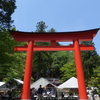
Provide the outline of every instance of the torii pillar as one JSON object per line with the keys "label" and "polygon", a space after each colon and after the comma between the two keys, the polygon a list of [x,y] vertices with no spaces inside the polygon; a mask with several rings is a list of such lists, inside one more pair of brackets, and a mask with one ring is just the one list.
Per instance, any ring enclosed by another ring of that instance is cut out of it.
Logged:
{"label": "torii pillar", "polygon": [[[18,46],[13,49],[16,51],[27,51],[26,66],[25,68],[24,81],[22,92],[22,95],[21,100],[30,100],[30,85],[32,69],[32,57],[34,53],[34,51],[64,51],[69,50],[74,51],[75,60],[76,64],[76,71],[78,82],[79,96],[80,100],[88,100],[86,89],[86,86],[84,77],[84,73],[82,63],[81,55],[80,51],[83,50],[94,50],[94,48],[91,44],[91,46],[87,45],[88,46],[79,44],[80,41],[92,41],[94,36],[96,35],[99,30],[100,29],[93,29],[91,30],[82,31],[72,32],[59,32],[51,33],[53,32],[44,33],[28,32],[12,31],[10,31],[10,32],[12,36],[15,40],[15,41],[20,42],[28,42],[28,45],[22,46]],[[68,41],[73,41],[73,44],[68,46],[56,46],[56,42],[65,42]],[[52,44],[49,46],[38,46],[34,45],[34,42],[49,42]]]}
{"label": "torii pillar", "polygon": [[76,40],[74,42],[74,48],[75,48],[74,52],[76,65],[76,70],[78,81],[79,95],[81,97],[80,100],[87,100],[88,99],[86,91],[86,87],[85,83],[84,74],[82,63],[81,55],[80,50],[79,42],[80,41]]}

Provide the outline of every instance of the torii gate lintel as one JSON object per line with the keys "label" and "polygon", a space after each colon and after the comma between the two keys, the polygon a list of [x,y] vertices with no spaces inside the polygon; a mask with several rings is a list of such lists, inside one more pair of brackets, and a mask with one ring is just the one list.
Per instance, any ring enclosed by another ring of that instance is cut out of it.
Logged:
{"label": "torii gate lintel", "polygon": [[[73,45],[65,46],[53,46],[55,45],[51,46],[40,46],[34,45],[33,51],[74,51],[74,45],[72,44]],[[84,50],[82,51],[89,50],[94,50],[94,46],[90,45],[85,45],[79,44],[80,50]],[[18,46],[14,47],[14,51],[27,51],[28,45],[24,45],[26,46]]]}

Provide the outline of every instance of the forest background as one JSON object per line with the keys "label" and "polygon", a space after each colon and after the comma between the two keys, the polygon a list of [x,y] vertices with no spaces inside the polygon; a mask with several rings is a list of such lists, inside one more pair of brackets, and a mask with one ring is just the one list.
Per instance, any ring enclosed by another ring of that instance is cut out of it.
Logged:
{"label": "forest background", "polygon": [[[13,21],[11,17],[11,16],[15,11],[15,9],[17,9],[15,0],[0,0],[0,81],[5,81],[5,82],[13,78],[17,78],[18,79],[23,80],[24,70],[25,68],[26,52],[17,52],[13,51],[14,46],[21,46],[27,44],[26,42],[21,43],[19,42],[14,41],[14,40],[11,36],[8,30],[12,30],[16,31],[16,26],[13,26],[14,19]],[[72,77],[73,76],[77,77],[76,74],[76,70],[75,66],[74,55],[72,51],[57,51],[49,52],[39,51],[41,52],[36,51],[35,50],[34,55],[32,74],[32,83],[41,77],[48,78],[46,77],[60,78],[62,82],[63,82]],[[94,51],[81,51],[82,61],[83,63],[84,73],[87,87],[88,86],[98,87],[99,91],[100,89],[100,56],[98,55],[96,50],[92,50]],[[34,32],[56,32],[57,31],[53,28],[52,28],[47,31],[46,31],[47,27],[48,27],[44,21],[39,21],[41,22],[37,22],[36,29]],[[91,44],[95,46],[94,42],[92,41],[83,42],[85,41],[79,43],[82,44],[87,45],[91,45]],[[49,45],[49,43],[43,43],[39,42],[41,43],[34,43],[37,45]],[[55,44],[58,45],[62,45],[59,43]],[[50,73],[46,72],[49,70]],[[100,95],[100,91],[98,92]]]}

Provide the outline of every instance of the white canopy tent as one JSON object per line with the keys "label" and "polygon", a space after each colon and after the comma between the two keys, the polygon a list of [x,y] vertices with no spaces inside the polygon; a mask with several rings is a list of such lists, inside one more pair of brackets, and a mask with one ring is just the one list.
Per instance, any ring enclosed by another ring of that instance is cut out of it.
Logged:
{"label": "white canopy tent", "polygon": [[14,77],[15,82],[16,81],[18,82],[16,83],[23,84],[23,81],[22,81],[18,79],[15,79]]}
{"label": "white canopy tent", "polygon": [[50,84],[55,87],[57,87],[55,85],[50,82],[46,79],[45,78],[41,78],[36,81],[37,82],[32,83],[30,87],[31,89],[34,88],[35,88],[37,91],[40,85],[43,87],[49,84]]}
{"label": "white canopy tent", "polygon": [[77,78],[73,77],[71,78],[57,87],[58,89],[71,88],[78,88],[78,85]]}
{"label": "white canopy tent", "polygon": [[0,82],[0,86],[4,84],[6,82]]}
{"label": "white canopy tent", "polygon": [[[6,82],[0,86],[0,90],[10,90],[7,86],[7,82]],[[23,81],[22,81],[18,79],[14,79],[16,78],[13,79],[18,83],[16,84],[23,84]],[[13,88],[17,87],[15,86],[16,87],[11,87]]]}

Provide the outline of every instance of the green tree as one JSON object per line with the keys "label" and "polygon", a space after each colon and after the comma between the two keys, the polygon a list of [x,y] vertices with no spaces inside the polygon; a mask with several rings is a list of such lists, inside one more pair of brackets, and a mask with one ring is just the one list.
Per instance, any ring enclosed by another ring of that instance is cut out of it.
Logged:
{"label": "green tree", "polygon": [[94,68],[93,72],[94,71],[93,77],[92,75],[90,82],[89,80],[89,83],[90,85],[94,87],[97,87],[98,89],[98,93],[100,96],[100,66],[96,66],[98,67]]}
{"label": "green tree", "polygon": [[11,36],[9,32],[5,29],[4,30],[3,29],[1,33],[0,31],[0,78],[1,76],[0,80],[2,80],[6,81],[10,79],[11,78],[17,78],[21,79],[23,75],[24,66],[25,62],[25,53],[23,52],[14,52],[13,47],[14,49],[14,46],[26,44],[24,43],[15,42],[13,38]]}
{"label": "green tree", "polygon": [[[52,52],[50,51],[51,52],[43,51],[35,51],[34,54],[33,69],[32,76],[34,79],[35,80],[36,80],[41,77],[46,77],[46,70],[47,70],[50,65],[51,67],[51,63],[52,61],[51,56]],[[41,21],[39,22],[38,22],[36,26],[36,31],[38,35],[38,32],[46,32],[46,28],[49,27],[44,23],[46,22]],[[35,45],[42,46],[47,46],[51,44],[47,42],[46,42],[36,42]],[[51,31],[53,29],[52,27]],[[49,31],[50,33],[50,30]]]}
{"label": "green tree", "polygon": [[21,52],[23,53],[14,52],[13,50],[14,46],[21,45],[25,44],[23,43],[21,43],[15,42],[10,34],[7,30],[8,29],[15,30],[15,28],[12,28],[12,25],[13,21],[11,16],[14,12],[16,8],[16,4],[15,6],[16,1],[14,0],[0,0],[0,78],[1,82],[2,80],[6,81],[10,79],[11,78],[15,78],[13,77],[21,79],[23,75],[22,75],[24,68],[23,70],[23,66],[24,64],[22,63],[26,62],[22,59],[25,59],[25,53]]}
{"label": "green tree", "polygon": [[[72,76],[76,76],[76,70],[75,72],[76,67],[75,69],[75,64],[74,59],[73,52],[69,51],[65,51],[65,54],[64,54],[66,57],[67,58],[65,63],[60,67],[60,71],[61,81],[63,82],[72,77]],[[63,51],[62,50],[62,52],[63,52]],[[63,60],[63,59],[62,58],[62,60]]]}
{"label": "green tree", "polygon": [[[76,73],[75,62],[72,60],[71,62],[67,62],[64,66],[63,64],[63,68],[62,66],[60,69],[62,77],[61,75],[61,81],[63,82],[74,76],[75,77],[76,77]],[[72,61],[73,61],[73,62],[72,63]]]}
{"label": "green tree", "polygon": [[13,19],[12,21],[11,16],[14,12],[16,8],[15,2],[17,1],[13,0],[0,0],[0,30],[3,28],[10,28],[12,23],[13,23]]}
{"label": "green tree", "polygon": [[[52,66],[51,64],[52,71],[54,75],[53,76],[61,78],[60,77],[60,73],[61,75],[60,70],[60,68],[64,65],[69,61],[69,56],[71,56],[70,53],[70,51],[56,51],[58,52],[54,52],[52,55]],[[62,74],[62,76],[63,76],[63,75]]]}
{"label": "green tree", "polygon": [[46,32],[46,28],[49,27],[44,23],[46,22],[41,21],[37,23],[36,27],[36,29],[37,27],[36,32]]}
{"label": "green tree", "polygon": [[[92,50],[94,51],[81,51],[81,52],[83,63],[84,70],[85,76],[87,83],[88,85],[88,82],[92,79],[90,78],[94,75],[94,71],[93,70],[100,65],[100,58],[96,51],[97,50]],[[95,44],[91,41],[84,41],[86,42],[82,42],[81,44],[88,45],[93,45]]]}
{"label": "green tree", "polygon": [[55,32],[57,31],[53,28],[52,28],[47,32]]}

